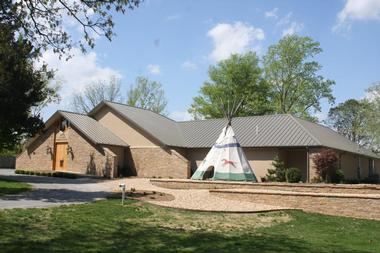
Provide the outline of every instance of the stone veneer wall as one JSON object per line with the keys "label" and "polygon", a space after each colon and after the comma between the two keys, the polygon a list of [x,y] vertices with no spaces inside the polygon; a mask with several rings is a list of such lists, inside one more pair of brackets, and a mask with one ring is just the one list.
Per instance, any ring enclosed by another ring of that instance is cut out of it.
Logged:
{"label": "stone veneer wall", "polygon": [[132,160],[130,165],[134,168],[136,172],[136,176],[141,177],[151,177],[174,178],[189,178],[190,174],[190,164],[188,160],[182,155],[182,151],[178,149],[169,148],[161,147],[131,147],[130,149]]}
{"label": "stone veneer wall", "polygon": [[[52,127],[32,141],[32,142],[21,154],[17,156],[16,160],[16,164],[15,169],[31,170],[37,171],[40,170],[52,170],[54,157],[53,155],[54,149],[54,127]],[[51,153],[47,151],[51,149]]]}

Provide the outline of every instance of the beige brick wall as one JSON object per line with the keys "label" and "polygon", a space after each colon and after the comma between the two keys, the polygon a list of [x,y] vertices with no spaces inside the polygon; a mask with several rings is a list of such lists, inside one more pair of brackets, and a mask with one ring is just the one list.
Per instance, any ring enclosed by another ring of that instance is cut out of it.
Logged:
{"label": "beige brick wall", "polygon": [[87,138],[73,127],[70,127],[65,133],[68,140],[69,145],[72,149],[72,154],[68,154],[68,163],[67,170],[73,172],[84,174],[89,174],[101,176],[113,176],[114,174],[115,166],[117,169],[117,157],[111,150],[106,147],[101,146],[92,144]]}
{"label": "beige brick wall", "polygon": [[150,137],[145,133],[137,126],[134,125],[130,122],[123,118],[112,110],[112,109],[107,106],[105,106],[95,115],[95,119],[104,126],[110,130],[131,146],[156,146],[160,144],[151,137]]}
{"label": "beige brick wall", "polygon": [[[365,156],[359,156],[359,155],[347,152],[336,150],[340,160],[339,159],[339,164],[340,168],[343,172],[346,179],[358,179],[357,174],[357,169],[360,164],[361,179],[367,178],[369,175],[369,158]],[[311,149],[310,152],[310,167],[311,179],[317,177],[315,166],[312,160],[313,156],[321,151],[323,149]]]}
{"label": "beige brick wall", "polygon": [[[117,156],[108,148],[92,144],[89,140],[73,127],[71,127],[64,132],[72,151],[73,152],[67,155],[67,172],[72,172],[84,174],[91,174],[101,176],[106,175],[113,176],[118,164]],[[55,132],[59,132],[53,124],[46,132],[35,139],[16,159],[16,169],[31,170],[37,171],[40,170],[53,170],[54,152],[54,144]],[[52,153],[46,152],[49,146],[51,149]]]}
{"label": "beige brick wall", "polygon": [[273,168],[272,163],[276,156],[278,156],[280,151],[276,148],[256,149],[258,148],[244,148],[244,151],[252,169],[253,169],[256,176],[259,182],[261,182],[261,178],[263,178],[267,175],[268,169]]}
{"label": "beige brick wall", "polygon": [[[35,140],[31,140],[32,142],[16,159],[16,169],[29,170],[51,170],[53,165],[54,139],[54,127],[50,127],[46,132],[39,136]],[[48,148],[51,150],[51,153],[47,152]]]}
{"label": "beige brick wall", "polygon": [[135,168],[138,177],[155,177],[170,178],[168,177],[177,178],[189,178],[189,170],[190,168],[188,160],[181,155],[180,150],[172,149],[165,149],[161,147],[144,147],[140,148],[136,147],[130,149],[132,156],[132,162],[131,166]]}
{"label": "beige brick wall", "polygon": [[342,153],[340,156],[340,167],[344,174],[346,179],[357,179],[357,169],[359,164],[358,161],[358,156],[354,154],[348,153]]}

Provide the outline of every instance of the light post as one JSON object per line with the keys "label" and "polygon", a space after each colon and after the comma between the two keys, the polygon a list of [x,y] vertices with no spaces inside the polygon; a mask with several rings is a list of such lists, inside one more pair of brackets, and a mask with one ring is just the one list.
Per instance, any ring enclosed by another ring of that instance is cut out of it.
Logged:
{"label": "light post", "polygon": [[119,188],[121,189],[122,193],[122,205],[124,205],[125,194],[125,190],[126,186],[125,184],[119,184]]}

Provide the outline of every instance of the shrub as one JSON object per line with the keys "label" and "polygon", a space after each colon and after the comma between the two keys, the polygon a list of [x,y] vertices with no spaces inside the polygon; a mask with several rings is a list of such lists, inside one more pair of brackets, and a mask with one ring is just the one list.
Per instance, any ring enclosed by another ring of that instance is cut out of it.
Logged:
{"label": "shrub", "polygon": [[292,183],[299,183],[297,182],[301,181],[301,177],[302,177],[300,169],[299,169],[295,167],[291,167],[291,168],[286,169],[286,174],[285,172],[286,180],[287,182]]}
{"label": "shrub", "polygon": [[337,169],[333,175],[332,173],[331,182],[334,183],[343,183],[344,181],[344,174],[342,170],[341,169]]}
{"label": "shrub", "polygon": [[278,182],[285,182],[286,180],[286,175],[285,177],[286,169],[284,164],[285,163],[278,158],[280,157],[275,157],[275,158],[272,163],[272,167],[273,165],[274,169],[268,169],[268,172],[266,176],[267,181]]}
{"label": "shrub", "polygon": [[378,184],[380,182],[379,178],[379,174],[374,174],[372,175],[367,178],[362,180],[363,183],[370,184]]}
{"label": "shrub", "polygon": [[327,149],[325,149],[318,154],[313,157],[313,161],[316,167],[316,172],[321,179],[325,182],[331,182],[333,177],[336,173],[336,171],[338,168],[338,158],[336,154],[333,150]]}

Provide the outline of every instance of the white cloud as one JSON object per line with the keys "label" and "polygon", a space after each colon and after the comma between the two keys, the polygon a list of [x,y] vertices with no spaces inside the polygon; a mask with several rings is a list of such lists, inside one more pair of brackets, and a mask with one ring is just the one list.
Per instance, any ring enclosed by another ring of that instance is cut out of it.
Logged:
{"label": "white cloud", "polygon": [[340,32],[349,31],[351,27],[351,22],[358,20],[380,20],[380,0],[346,0],[345,6],[343,8],[337,15],[337,23],[333,26],[332,30],[335,32]]}
{"label": "white cloud", "polygon": [[268,18],[272,18],[277,19],[278,17],[277,11],[278,13],[278,9],[277,7],[269,11],[266,11],[265,13],[265,17]]}
{"label": "white cloud", "polygon": [[193,120],[193,118],[191,114],[186,111],[175,111],[171,112],[168,116],[170,118],[177,121],[184,121]]}
{"label": "white cloud", "polygon": [[149,64],[147,67],[147,68],[149,72],[150,73],[155,75],[159,75],[161,73],[160,66],[158,65],[153,64]]}
{"label": "white cloud", "polygon": [[107,67],[103,67],[99,65],[97,53],[91,52],[87,54],[82,54],[79,48],[74,48],[72,51],[73,57],[67,61],[63,59],[60,60],[59,57],[50,50],[43,53],[41,60],[48,64],[49,68],[56,70],[55,78],[61,82],[62,86],[60,92],[63,102],[67,102],[67,98],[71,97],[74,93],[82,90],[86,85],[99,80],[108,80],[112,76],[119,78],[121,78],[121,74],[117,70]]}
{"label": "white cloud", "polygon": [[292,35],[297,33],[301,31],[303,29],[303,25],[302,23],[298,23],[294,21],[292,22],[291,22],[289,26],[282,31],[282,36]]}
{"label": "white cloud", "polygon": [[245,24],[241,22],[235,22],[234,24],[222,23],[218,24],[210,30],[207,34],[208,37],[212,38],[214,46],[213,50],[209,56],[212,60],[219,61],[228,58],[232,54],[237,53],[241,53],[254,49],[258,50],[260,46],[256,44],[254,47],[253,43],[264,40],[265,37],[263,29],[254,27],[248,24]]}
{"label": "white cloud", "polygon": [[281,26],[288,25],[291,21],[291,19],[293,14],[294,13],[290,12],[288,13],[279,20],[276,24],[277,26]]}
{"label": "white cloud", "polygon": [[178,14],[174,14],[174,15],[167,16],[165,19],[165,21],[172,21],[180,19],[182,17]]}
{"label": "white cloud", "polygon": [[189,70],[193,70],[197,69],[198,66],[196,66],[198,65],[190,61],[185,61],[184,63],[183,61],[182,68]]}
{"label": "white cloud", "polygon": [[293,12],[289,12],[279,20],[276,24],[279,27],[283,28],[282,32],[282,36],[291,35],[298,33],[303,30],[304,26],[303,23],[297,22],[292,19]]}

